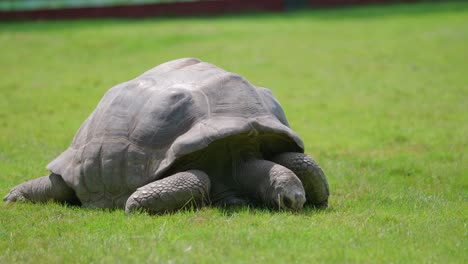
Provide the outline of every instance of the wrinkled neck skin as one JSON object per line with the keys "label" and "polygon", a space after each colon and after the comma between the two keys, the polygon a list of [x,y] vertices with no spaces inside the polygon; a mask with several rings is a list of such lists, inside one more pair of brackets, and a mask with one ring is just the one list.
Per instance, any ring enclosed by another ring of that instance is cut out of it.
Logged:
{"label": "wrinkled neck skin", "polygon": [[247,196],[251,199],[264,201],[268,201],[273,191],[273,189],[268,173],[268,168],[265,168],[262,163],[263,157],[256,140],[253,136],[249,138],[241,138],[242,142],[231,142],[230,147],[230,152],[232,159],[232,171],[231,176],[234,180],[239,191],[243,196]]}
{"label": "wrinkled neck skin", "polygon": [[[238,181],[246,177],[254,177],[253,181],[258,181],[262,180],[262,175],[245,175],[245,169],[246,165],[254,161],[263,158],[256,139],[256,135],[238,135],[219,140],[212,143],[205,149],[198,151],[180,159],[169,172],[173,173],[190,169],[196,169],[204,171],[209,177],[211,181],[211,187],[210,198],[212,203],[215,204],[225,199],[230,197],[247,198],[249,193],[254,191],[251,184],[245,184],[245,181]],[[263,191],[266,195],[270,190],[265,190]],[[269,180],[266,176],[264,180]]]}

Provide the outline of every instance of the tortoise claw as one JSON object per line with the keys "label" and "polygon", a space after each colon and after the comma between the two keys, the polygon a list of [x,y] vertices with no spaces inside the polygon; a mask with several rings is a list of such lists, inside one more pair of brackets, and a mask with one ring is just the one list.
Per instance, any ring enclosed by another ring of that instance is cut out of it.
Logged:
{"label": "tortoise claw", "polygon": [[20,201],[26,201],[26,199],[22,193],[15,188],[11,190],[7,195],[3,197],[3,201],[4,201],[7,203],[15,202]]}

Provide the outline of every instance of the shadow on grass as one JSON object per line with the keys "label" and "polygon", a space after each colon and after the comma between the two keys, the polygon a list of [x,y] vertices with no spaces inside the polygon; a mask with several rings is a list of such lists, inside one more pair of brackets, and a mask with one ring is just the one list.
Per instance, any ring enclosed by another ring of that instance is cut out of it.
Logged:
{"label": "shadow on grass", "polygon": [[230,217],[237,214],[242,213],[248,212],[248,213],[253,215],[257,213],[267,213],[272,214],[285,212],[293,214],[302,215],[311,215],[321,213],[330,213],[334,211],[334,209],[329,207],[330,208],[317,208],[312,206],[308,206],[304,208],[300,211],[284,210],[280,210],[269,207],[261,206],[255,206],[245,205],[243,206],[219,207],[214,207],[224,215]]}
{"label": "shadow on grass", "polygon": [[[128,216],[138,216],[155,217],[179,214],[189,214],[194,215],[196,212],[205,208],[212,210],[218,211],[220,216],[231,217],[240,214],[247,214],[253,216],[257,214],[282,214],[284,213],[296,215],[309,216],[317,214],[328,214],[336,211],[333,207],[323,208],[318,208],[311,206],[304,207],[301,211],[285,210],[281,209],[281,210],[269,207],[257,205],[241,205],[237,206],[231,206],[227,207],[219,206],[207,206],[203,207],[197,206],[187,206],[181,209],[155,213],[143,209],[139,209],[125,215]],[[3,206],[11,208],[20,205],[31,205],[41,207],[49,205],[62,207],[63,209],[73,211],[92,212],[100,214],[107,214],[120,211],[123,213],[125,210],[118,208],[86,208],[77,203],[71,203],[51,201],[43,203],[35,203],[28,201],[16,203],[4,203]]]}

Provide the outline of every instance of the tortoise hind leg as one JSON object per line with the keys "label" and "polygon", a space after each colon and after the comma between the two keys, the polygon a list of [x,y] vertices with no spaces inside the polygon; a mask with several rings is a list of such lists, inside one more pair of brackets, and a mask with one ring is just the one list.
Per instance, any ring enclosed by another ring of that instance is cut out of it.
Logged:
{"label": "tortoise hind leg", "polygon": [[304,187],[306,194],[306,205],[309,204],[319,208],[324,208],[328,207],[329,187],[325,175],[320,167],[315,160],[313,160],[308,154],[290,152],[286,152],[273,157],[272,161],[282,165],[293,171],[301,181]]}
{"label": "tortoise hind leg", "polygon": [[205,200],[207,200],[210,190],[210,181],[208,177],[204,172],[197,170],[189,170],[187,171],[178,173],[146,185],[137,189],[127,200],[125,209],[126,213],[130,213],[134,211],[141,210],[154,214],[180,209],[187,205],[202,205]]}
{"label": "tortoise hind leg", "polygon": [[23,183],[13,188],[3,199],[6,202],[26,201],[35,202],[46,202],[50,200],[61,202],[65,202],[78,205],[79,201],[73,189],[66,184],[61,176],[57,174],[51,173],[50,175],[31,180]]}

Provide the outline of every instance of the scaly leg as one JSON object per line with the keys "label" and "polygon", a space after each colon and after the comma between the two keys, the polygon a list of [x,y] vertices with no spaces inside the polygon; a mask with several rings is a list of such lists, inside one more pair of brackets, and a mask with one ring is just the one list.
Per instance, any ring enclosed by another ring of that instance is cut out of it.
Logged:
{"label": "scaly leg", "polygon": [[210,190],[210,181],[208,177],[204,172],[197,170],[190,170],[178,173],[146,185],[137,189],[127,200],[125,211],[128,213],[138,210],[144,210],[153,214],[176,210],[190,204],[201,205],[204,201],[208,199]]}
{"label": "scaly leg", "polygon": [[78,199],[75,194],[74,190],[66,184],[61,176],[57,174],[51,173],[50,175],[31,180],[23,183],[13,188],[3,199],[4,201],[9,202],[23,201],[38,202],[46,202],[50,200],[61,202],[68,202],[73,204],[78,203]]}
{"label": "scaly leg", "polygon": [[319,165],[309,156],[306,154],[289,152],[280,154],[274,157],[272,161],[282,165],[293,171],[300,179],[305,189],[307,202],[305,203],[321,208],[325,208],[328,206],[329,188],[325,175]]}

